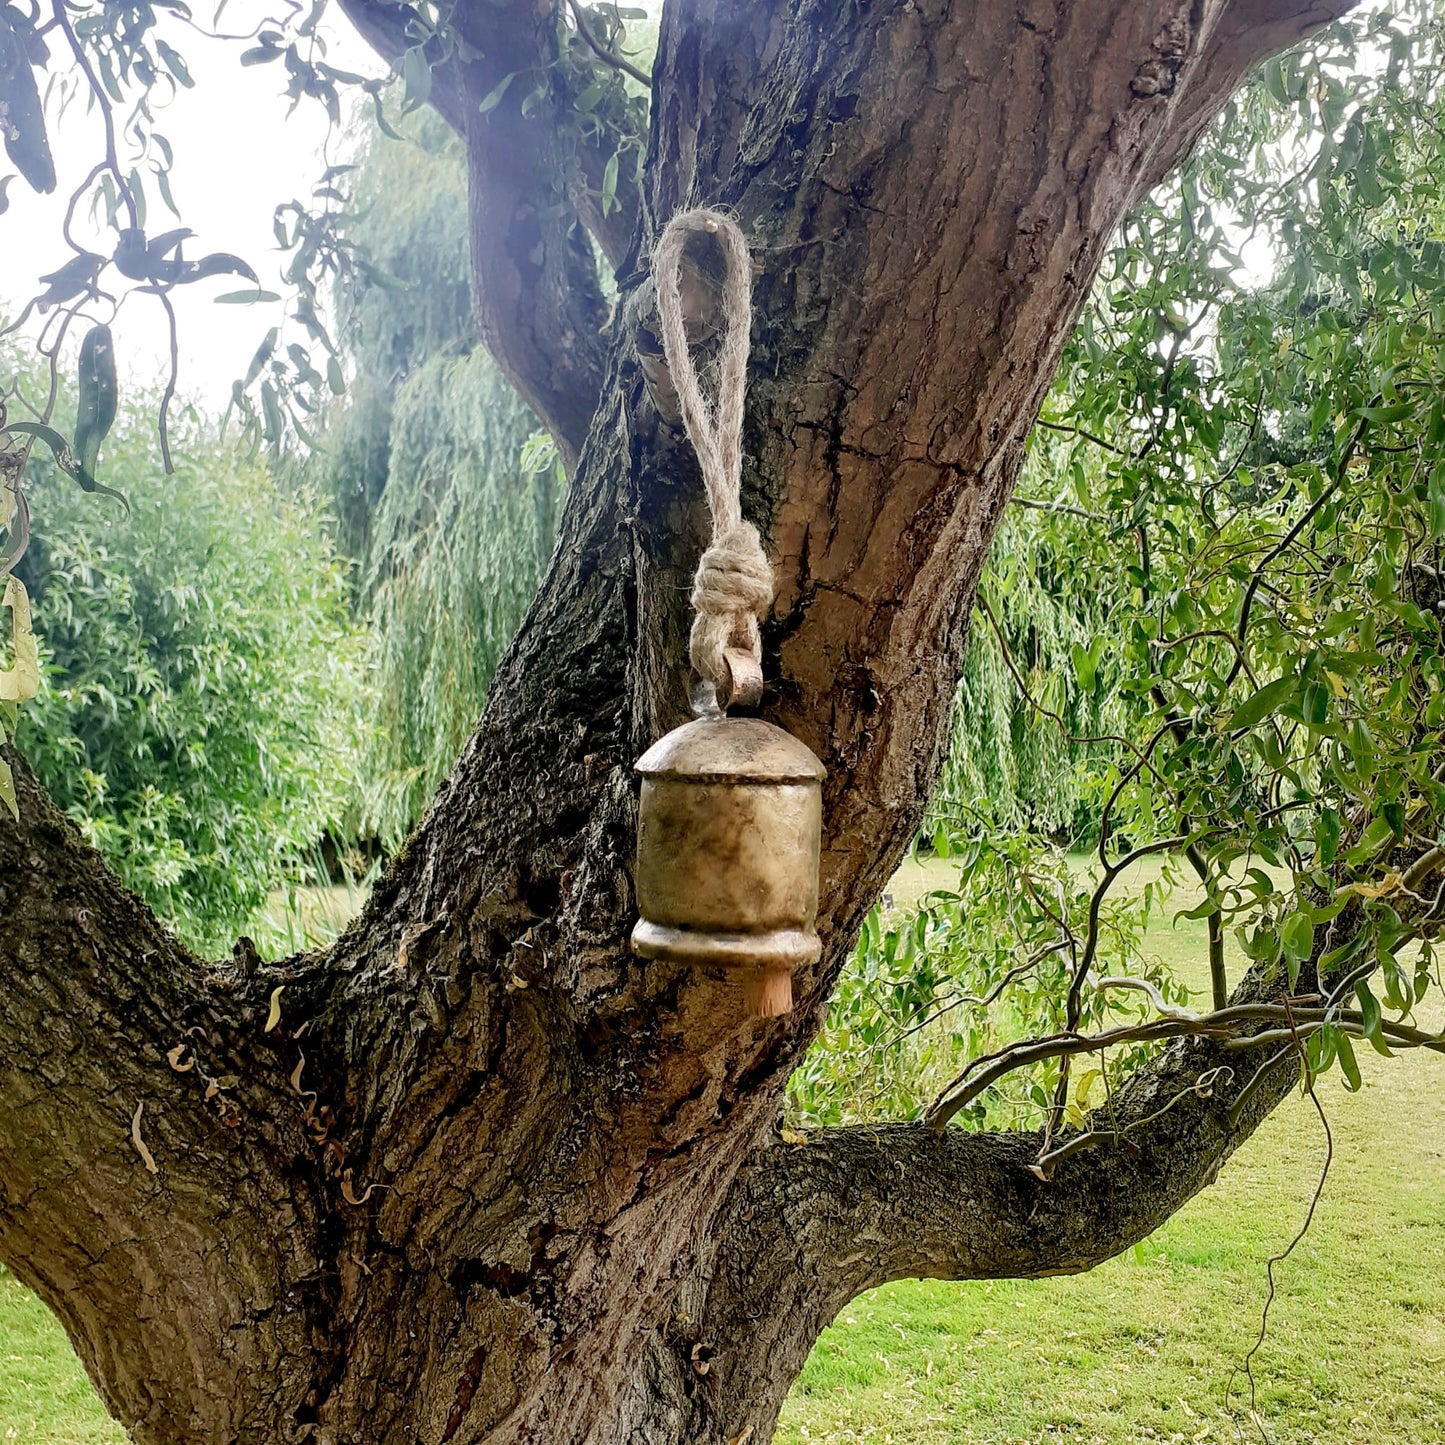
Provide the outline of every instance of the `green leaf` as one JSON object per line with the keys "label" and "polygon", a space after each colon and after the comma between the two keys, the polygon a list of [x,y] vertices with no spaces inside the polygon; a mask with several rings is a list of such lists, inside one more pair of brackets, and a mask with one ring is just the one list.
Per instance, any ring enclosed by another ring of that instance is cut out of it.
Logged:
{"label": "green leaf", "polygon": [[173,197],[168,170],[155,165],[152,169],[163,201],[167,208],[178,220],[181,216]]}
{"label": "green leaf", "polygon": [[1349,1035],[1340,1030],[1336,1030],[1335,1043],[1338,1057],[1347,1087],[1352,1092],[1357,1092],[1362,1086],[1361,1075]]}
{"label": "green leaf", "polygon": [[240,304],[273,303],[281,299],[278,293],[260,289],[243,291],[228,292],[213,298],[216,304]]}
{"label": "green leaf", "polygon": [[1281,925],[1281,942],[1287,958],[1296,963],[1304,962],[1312,954],[1314,938],[1314,925],[1308,911],[1301,909],[1290,914]]}
{"label": "green leaf", "polygon": [[1293,674],[1286,674],[1261,688],[1234,711],[1228,722],[1228,730],[1251,728],[1284,705],[1296,700],[1299,694],[1299,678]]}
{"label": "green leaf", "polygon": [[1263,67],[1262,74],[1265,85],[1270,95],[1281,104],[1288,104],[1289,97],[1284,78],[1282,63],[1279,58],[1273,58]]}
{"label": "green leaf", "polygon": [[266,441],[274,447],[279,447],[284,437],[284,423],[276,390],[271,381],[262,383],[261,395],[263,418],[263,433]]}
{"label": "green leaf", "polygon": [[1309,1075],[1314,1078],[1325,1074],[1338,1055],[1338,1045],[1339,1031],[1330,1025],[1326,1025],[1307,1037],[1305,1049]]}
{"label": "green leaf", "polygon": [[1377,1051],[1388,1058],[1392,1056],[1381,1032],[1382,1012],[1378,1001],[1364,979],[1355,984],[1355,993],[1360,1005],[1362,1017],[1361,1032]]}
{"label": "green leaf", "polygon": [[1434,541],[1445,535],[1445,460],[1438,461],[1432,466],[1428,480],[1428,493],[1430,528],[1430,535]]}
{"label": "green leaf", "polygon": [[127,185],[129,189],[135,206],[138,226],[143,230],[147,222],[147,208],[145,190],[142,178],[139,171],[136,167],[132,167],[127,177]]}
{"label": "green leaf", "polygon": [[56,188],[56,172],[49,145],[42,102],[23,38],[14,27],[13,16],[19,21],[21,11],[17,7],[0,6],[0,91],[6,103],[6,124],[2,128],[6,153],[30,186],[37,192],[48,193]]}
{"label": "green leaf", "polygon": [[426,103],[430,97],[432,86],[432,72],[422,46],[413,46],[405,52],[402,69],[405,86],[402,108],[403,113],[414,111]]}
{"label": "green leaf", "polygon": [[81,343],[78,367],[78,401],[75,446],[81,466],[86,473],[93,475],[97,469],[100,446],[111,430],[117,413],[118,389],[113,339],[109,326],[96,325],[87,332]]}
{"label": "green leaf", "polygon": [[515,72],[507,75],[483,97],[478,107],[479,113],[485,115],[495,108],[503,98],[515,76]]}
{"label": "green leaf", "polygon": [[1355,864],[1361,862],[1372,856],[1394,839],[1395,831],[1388,820],[1383,816],[1374,818],[1365,830],[1358,844],[1349,850],[1345,856],[1348,863]]}
{"label": "green leaf", "polygon": [[165,41],[157,38],[156,45],[159,56],[166,67],[181,86],[190,88],[195,84],[180,54]]}
{"label": "green leaf", "polygon": [[610,157],[605,168],[602,185],[602,204],[605,217],[616,204],[616,190],[618,178],[620,152],[614,151]]}
{"label": "green leaf", "polygon": [[1366,206],[1372,208],[1378,207],[1384,199],[1384,193],[1379,183],[1377,154],[1372,132],[1369,126],[1365,124],[1363,131],[1361,154],[1353,173],[1360,197]]}
{"label": "green leaf", "polygon": [[83,467],[73,448],[59,432],[46,424],[10,421],[6,429],[11,433],[32,436],[44,442],[51,451],[60,470],[77,482],[83,490],[118,500],[129,514],[129,503],[121,492],[102,485]]}
{"label": "green leaf", "polygon": [[1323,728],[1327,723],[1330,709],[1331,695],[1328,684],[1320,680],[1313,680],[1304,686],[1301,708],[1302,720],[1308,725],[1314,728]]}
{"label": "green leaf", "polygon": [[1359,408],[1356,413],[1373,423],[1384,425],[1404,420],[1414,415],[1414,406],[1407,401],[1381,406],[1364,406]]}
{"label": "green leaf", "polygon": [[272,326],[267,333],[254,355],[241,385],[243,389],[249,388],[259,375],[262,369],[272,356],[279,337],[279,327]]}
{"label": "green leaf", "polygon": [[1081,644],[1075,643],[1071,649],[1071,656],[1078,685],[1083,693],[1092,693],[1099,659],[1091,649],[1084,648]]}
{"label": "green leaf", "polygon": [[189,283],[222,274],[237,274],[259,286],[259,278],[250,265],[241,258],[227,253],[212,253],[202,258],[179,279]]}

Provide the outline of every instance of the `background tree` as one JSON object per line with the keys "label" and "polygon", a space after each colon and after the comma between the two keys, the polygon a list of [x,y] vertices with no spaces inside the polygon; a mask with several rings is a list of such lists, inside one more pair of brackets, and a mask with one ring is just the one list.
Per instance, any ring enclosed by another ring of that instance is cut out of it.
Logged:
{"label": "background tree", "polygon": [[405,140],[369,128],[348,191],[356,216],[346,236],[370,258],[366,272],[348,277],[337,300],[339,346],[351,372],[345,403],[333,402],[320,448],[302,469],[306,483],[335,500],[343,546],[357,564],[358,610],[370,623],[372,703],[365,719],[358,825],[394,851],[420,815],[477,721],[488,684],[534,593],[552,547],[565,481],[539,424],[478,343],[468,297],[465,163],[455,137],[435,118],[416,117]]}
{"label": "background tree", "polygon": [[[111,1405],[141,1439],[739,1440],[764,1437],[817,1329],[856,1291],[904,1274],[973,1277],[1083,1269],[1141,1237],[1195,1191],[1298,1077],[1297,1029],[1386,1035],[1379,1017],[1339,1006],[1337,957],[1314,1004],[1295,999],[1322,964],[1306,875],[1283,913],[1270,886],[1256,964],[1221,1015],[1153,1020],[1149,1037],[1191,1036],[1140,1066],[1073,1147],[1061,1064],[1044,1136],[938,1128],[968,1105],[967,1079],[922,1122],[823,1130],[795,1148],[772,1135],[781,1097],[871,903],[922,819],[940,759],[975,586],[1057,361],[1119,220],[1190,148],[1253,63],[1325,22],[1339,5],[1077,5],[1016,15],[981,6],[734,7],[690,1],[664,13],[643,168],[633,91],[607,57],[606,13],[468,6],[447,17],[351,2],[347,12],[466,138],[473,261],[482,336],[575,468],[556,554],[452,777],[353,927],[329,952],[207,969],[182,951],[79,843],[23,775],[19,827],[2,835],[6,1037],[0,1048],[0,1250],[61,1315]],[[759,257],[745,491],[780,571],[765,705],[828,763],[821,965],[796,981],[800,1007],[784,1021],[747,1024],[707,978],[637,964],[626,955],[635,754],[682,714],[685,598],[701,535],[701,502],[689,453],[655,408],[638,350],[649,319],[641,258],[667,215],[698,199],[734,206]],[[1178,844],[1209,845],[1230,810],[1267,835],[1315,764],[1294,743],[1322,725],[1320,670],[1257,675],[1251,583],[1201,604],[1227,613],[1223,660],[1131,632],[1160,741],[1176,743],[1151,799],[1144,761],[1119,769],[1118,805],[1137,824],[1189,819]],[[1350,704],[1396,720],[1389,758],[1411,796],[1363,794],[1363,754],[1327,734],[1340,803],[1317,841],[1322,867],[1349,866],[1337,919],[1385,901],[1407,928],[1427,929],[1432,795],[1409,693],[1379,694],[1372,679],[1419,656],[1424,630],[1401,608]],[[1371,395],[1332,432],[1309,489],[1229,520],[1235,581],[1262,575],[1306,533],[1318,556],[1259,610],[1303,627],[1332,564],[1309,530],[1343,492],[1366,425],[1403,427],[1399,400]],[[33,63],[57,30],[73,49],[148,46],[150,23],[102,10],[87,33],[5,11]],[[1100,905],[1092,902],[1063,1006],[1071,1039],[1044,1041],[1045,1059],[1079,1046]],[[164,296],[175,245],[137,265],[134,215],[111,256],[76,265],[87,299],[121,258]],[[342,83],[279,30],[256,45],[323,98]],[[1348,120],[1284,69],[1278,83],[1339,142]],[[1388,557],[1408,534],[1393,485],[1373,497]],[[1229,700],[1223,728],[1180,711],[1170,686]],[[339,270],[326,228],[296,217],[311,256]],[[619,278],[619,305],[605,333],[605,288],[589,234]],[[278,378],[260,378],[262,425],[280,431]],[[1165,432],[1175,406],[1166,389],[1138,446]],[[111,156],[103,173],[124,204],[125,173]],[[1180,539],[1180,566],[1210,550]],[[1155,666],[1154,641],[1186,660]]]}
{"label": "background tree", "polygon": [[271,889],[316,879],[319,841],[350,831],[362,733],[364,637],[349,616],[346,571],[314,495],[277,484],[269,470],[191,415],[177,428],[177,474],[165,477],[156,450],[154,397],[128,400],[109,439],[106,474],[128,502],[99,504],[49,468],[32,462],[30,493],[46,522],[17,566],[40,621],[41,688],[24,712],[22,737],[27,760],[53,800],[132,888],[195,949],[227,950],[238,931],[253,931]]}

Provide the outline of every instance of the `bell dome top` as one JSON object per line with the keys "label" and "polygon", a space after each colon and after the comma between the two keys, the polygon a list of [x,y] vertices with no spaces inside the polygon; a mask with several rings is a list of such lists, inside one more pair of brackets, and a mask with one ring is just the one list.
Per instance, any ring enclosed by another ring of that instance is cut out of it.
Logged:
{"label": "bell dome top", "polygon": [[824,766],[806,745],[781,728],[755,718],[702,717],[668,733],[644,753],[635,766],[645,776],[708,780],[733,779],[742,781],[819,782],[826,776]]}

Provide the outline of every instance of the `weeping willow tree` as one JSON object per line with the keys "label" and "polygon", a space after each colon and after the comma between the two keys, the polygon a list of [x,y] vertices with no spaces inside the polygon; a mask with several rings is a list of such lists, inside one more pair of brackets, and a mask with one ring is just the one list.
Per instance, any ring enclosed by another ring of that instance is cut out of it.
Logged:
{"label": "weeping willow tree", "polygon": [[377,706],[362,791],[363,824],[392,848],[398,845],[450,767],[475,724],[492,674],[534,594],[553,544],[564,487],[552,449],[525,446],[534,426],[531,414],[481,351],[466,356],[433,356],[414,371],[397,391],[390,426],[388,479],[373,521],[368,585],[373,613]]}
{"label": "weeping willow tree", "polygon": [[491,677],[540,580],[555,533],[564,480],[550,445],[527,445],[539,430],[535,418],[478,344],[469,295],[464,164],[456,139],[434,118],[421,118],[400,141],[370,131],[351,187],[360,216],[353,233],[374,264],[338,297],[343,340],[354,374],[348,405],[337,411],[316,464],[338,513],[342,544],[357,563],[357,602],[373,621],[374,709],[360,787],[360,828],[396,848],[451,765],[477,719]]}
{"label": "weeping willow tree", "polygon": [[953,709],[949,751],[923,830],[927,839],[987,814],[991,826],[1028,830],[1070,844],[1095,837],[1102,803],[1101,780],[1112,756],[1105,736],[1122,732],[1132,705],[1116,685],[1116,670],[1102,643],[1118,590],[1082,584],[1075,566],[1083,508],[1050,500],[1069,486],[1068,459],[1037,436],[1021,482],[1022,496],[1003,520],[990,553]]}

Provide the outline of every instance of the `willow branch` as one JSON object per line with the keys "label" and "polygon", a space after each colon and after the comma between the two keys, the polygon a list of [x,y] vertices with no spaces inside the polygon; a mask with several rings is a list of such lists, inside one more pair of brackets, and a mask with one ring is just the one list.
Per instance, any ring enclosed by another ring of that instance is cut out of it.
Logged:
{"label": "willow branch", "polygon": [[587,24],[578,0],[569,0],[569,4],[578,33],[591,50],[607,65],[627,75],[649,89],[652,83],[651,75],[605,47],[594,35]]}
{"label": "willow branch", "polygon": [[[1355,1010],[1301,1007],[1287,1004],[1254,1003],[1235,1005],[1201,1015],[1173,1008],[1163,1017],[1087,1034],[1067,1031],[1036,1039],[1023,1040],[972,1061],[925,1115],[925,1122],[939,1129],[1001,1077],[1018,1069],[1053,1058],[1069,1058],[1125,1043],[1154,1042],[1187,1037],[1218,1040],[1226,1052],[1251,1050],[1291,1038],[1294,1025],[1303,1037],[1328,1024],[1357,1037],[1367,1037],[1362,1013]],[[1381,1020],[1378,1025],[1381,1035],[1402,1048],[1418,1047],[1445,1054],[1445,1033],[1430,1033],[1404,1024]],[[1152,987],[1141,980],[1110,979],[1111,986],[1130,986],[1153,992]],[[1241,1031],[1260,1023],[1281,1025],[1246,1035]]]}

